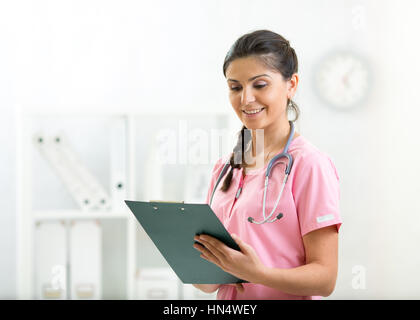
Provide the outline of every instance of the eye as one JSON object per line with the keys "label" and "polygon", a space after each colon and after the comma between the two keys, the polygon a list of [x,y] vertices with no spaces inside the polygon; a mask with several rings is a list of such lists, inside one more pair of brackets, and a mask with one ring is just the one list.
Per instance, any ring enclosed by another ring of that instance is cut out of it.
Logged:
{"label": "eye", "polygon": [[[265,87],[267,85],[265,84],[260,84],[258,85],[254,85],[254,88],[261,89]],[[231,87],[230,90],[233,91],[238,91],[242,88],[240,87]]]}
{"label": "eye", "polygon": [[262,84],[260,85],[256,85],[253,87],[260,89],[266,86],[266,84]]}

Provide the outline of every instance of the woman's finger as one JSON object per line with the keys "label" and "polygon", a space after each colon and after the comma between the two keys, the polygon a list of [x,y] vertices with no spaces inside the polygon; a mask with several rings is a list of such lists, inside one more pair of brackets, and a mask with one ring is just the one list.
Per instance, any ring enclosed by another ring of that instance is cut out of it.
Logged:
{"label": "woman's finger", "polygon": [[231,235],[235,242],[236,242],[243,253],[247,253],[249,250],[249,245],[242,241],[236,234],[233,234]]}
{"label": "woman's finger", "polygon": [[218,244],[214,241],[211,240],[214,240],[208,237],[206,238],[195,238],[196,241],[198,241],[210,251],[217,257],[219,261],[222,261],[226,257],[224,252],[220,249]]}
{"label": "woman's finger", "polygon": [[196,249],[201,252],[201,257],[219,266],[221,265],[220,262],[220,261],[211,251],[207,249],[204,245],[195,243],[193,246]]}

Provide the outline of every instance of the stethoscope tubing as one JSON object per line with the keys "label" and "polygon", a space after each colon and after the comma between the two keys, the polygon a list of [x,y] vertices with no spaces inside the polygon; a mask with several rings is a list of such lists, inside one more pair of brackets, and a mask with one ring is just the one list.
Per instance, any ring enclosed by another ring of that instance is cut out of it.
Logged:
{"label": "stethoscope tubing", "polygon": [[[281,218],[284,215],[281,213],[271,220],[270,220],[276,210],[284,190],[284,188],[293,165],[293,159],[289,153],[288,154],[288,149],[290,145],[294,135],[294,123],[291,121],[289,121],[291,127],[291,131],[286,144],[281,154],[277,155],[269,162],[265,175],[264,189],[263,206],[263,221],[256,221],[251,217],[248,218],[248,221],[252,223],[257,224],[271,223]],[[287,158],[288,162],[285,171],[285,177],[284,177],[280,192],[275,205],[271,213],[266,217],[265,209],[266,205],[266,195],[268,187],[270,174],[275,164],[280,163],[276,161],[282,158]],[[210,207],[212,202],[214,194],[220,181],[227,171],[230,165],[230,158],[225,164],[217,179],[211,195],[210,202]]]}

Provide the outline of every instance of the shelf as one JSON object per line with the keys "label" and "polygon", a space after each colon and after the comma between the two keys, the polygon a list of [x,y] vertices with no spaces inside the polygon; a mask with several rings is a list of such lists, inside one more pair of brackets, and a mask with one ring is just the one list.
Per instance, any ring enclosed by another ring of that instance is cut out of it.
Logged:
{"label": "shelf", "polygon": [[[101,299],[141,299],[149,287],[153,293],[165,282],[140,280],[135,276],[139,269],[157,269],[169,266],[128,208],[122,203],[122,199],[157,199],[166,197],[183,200],[189,194],[195,196],[195,191],[201,187],[210,169],[201,167],[197,170],[184,171],[195,177],[200,173],[204,178],[190,190],[184,190],[184,185],[180,186],[178,181],[183,180],[189,181],[189,175],[183,176],[184,164],[180,169],[155,165],[148,157],[151,152],[151,133],[156,133],[157,129],[149,117],[155,117],[163,122],[163,126],[173,130],[179,140],[184,132],[180,130],[180,120],[194,120],[194,126],[209,132],[214,128],[222,129],[230,125],[225,113],[188,112],[166,113],[164,118],[160,112],[136,113],[112,112],[108,113],[90,112],[85,111],[56,113],[57,108],[47,109],[34,112],[22,112],[19,119],[20,128],[19,151],[22,162],[19,166],[20,195],[21,203],[17,217],[19,239],[18,244],[18,284],[19,297],[25,299],[43,298],[40,284],[50,284],[56,275],[52,271],[57,264],[63,265],[70,270],[76,260],[72,260],[70,252],[80,252],[76,250],[70,251],[77,236],[71,237],[90,220],[99,223],[101,232],[101,244],[97,254],[101,256],[101,279],[99,283],[101,288]],[[115,181],[124,180],[126,188],[122,190],[111,190],[112,209],[84,210],[77,206],[72,209],[60,209],[73,207],[69,197],[54,198],[55,203],[50,201],[56,191],[58,196],[63,196],[62,185],[53,175],[54,171],[48,171],[48,166],[34,150],[32,135],[41,129],[45,132],[71,132],[75,140],[80,142],[78,152],[87,156],[83,158],[93,169],[98,159],[102,159],[101,170],[95,171],[96,176],[103,175],[102,183],[106,186],[115,186]],[[199,299],[198,290],[190,286],[180,290],[178,280],[164,284],[171,288],[176,287],[174,298],[183,299]],[[40,256],[40,243],[50,249],[49,244],[55,245],[54,237],[62,239],[66,247]],[[75,288],[70,276],[66,281],[68,288]],[[64,253],[63,263],[58,263],[55,256],[56,251],[61,258]],[[188,151],[197,149],[188,145]],[[92,152],[92,145],[99,149]],[[89,233],[82,235],[88,239]],[[46,261],[42,264],[38,263],[42,259]],[[92,125],[99,125],[97,130]],[[90,141],[91,134],[95,140]],[[103,130],[101,136],[98,130]],[[56,233],[50,234],[50,229]]]}
{"label": "shelf", "polygon": [[92,211],[70,210],[55,210],[53,211],[33,211],[33,216],[35,221],[52,220],[67,220],[100,219],[127,219],[130,213],[129,212],[115,211]]}

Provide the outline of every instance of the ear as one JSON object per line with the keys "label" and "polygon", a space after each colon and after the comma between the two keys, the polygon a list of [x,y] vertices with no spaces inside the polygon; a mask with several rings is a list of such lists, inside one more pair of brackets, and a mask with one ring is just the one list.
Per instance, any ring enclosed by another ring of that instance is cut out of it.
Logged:
{"label": "ear", "polygon": [[299,77],[296,72],[295,74],[292,75],[291,79],[287,81],[287,85],[288,97],[293,98],[297,89],[298,84],[299,80]]}

